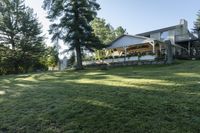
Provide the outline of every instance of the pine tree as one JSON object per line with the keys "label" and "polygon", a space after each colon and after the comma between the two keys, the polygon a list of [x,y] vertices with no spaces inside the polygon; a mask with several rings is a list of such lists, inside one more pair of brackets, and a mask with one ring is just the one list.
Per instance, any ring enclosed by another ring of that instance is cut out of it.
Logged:
{"label": "pine tree", "polygon": [[19,29],[19,30],[21,34],[20,38],[21,37],[19,46],[16,48],[20,49],[21,57],[21,66],[23,66],[26,70],[32,65],[34,65],[43,54],[45,51],[45,46],[43,41],[44,37],[41,35],[42,31],[41,30],[42,28],[40,24],[37,19],[36,15],[34,15],[33,10],[29,8],[28,7],[21,18],[20,22],[22,25]]}
{"label": "pine tree", "polygon": [[[98,5],[95,0],[44,0],[44,9],[48,11],[48,18],[53,22],[55,23],[50,26],[50,34],[53,34],[52,40],[54,41],[61,40],[62,40],[71,47],[70,48],[69,50],[74,50],[74,48],[76,52],[77,64],[77,69],[83,69],[82,62],[82,48],[87,48],[89,49],[98,46],[95,44],[99,41],[98,40],[92,32],[93,31],[91,26],[90,23],[94,18],[96,15],[96,11],[100,9],[99,3]],[[59,23],[58,21],[59,18]]]}
{"label": "pine tree", "polygon": [[[15,73],[19,73],[21,71],[27,71],[30,67],[34,65],[34,64],[42,53],[44,51],[43,36],[41,36],[42,30],[41,32],[41,27],[36,17],[36,15],[34,15],[33,10],[25,6],[24,1],[22,0],[1,0],[0,3],[0,47],[5,47],[3,48],[9,49],[4,56],[4,58],[9,58],[8,61],[11,61],[7,64],[12,64],[9,68],[14,67],[13,70]],[[3,57],[2,55],[0,58],[2,59]]]}
{"label": "pine tree", "polygon": [[193,30],[194,32],[198,37],[199,40],[200,38],[200,10],[197,14],[197,18],[195,22],[194,21],[194,26]]}

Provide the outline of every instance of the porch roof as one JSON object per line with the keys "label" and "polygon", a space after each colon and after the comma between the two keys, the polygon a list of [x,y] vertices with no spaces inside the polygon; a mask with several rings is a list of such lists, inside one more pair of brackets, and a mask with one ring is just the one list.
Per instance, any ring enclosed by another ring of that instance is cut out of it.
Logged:
{"label": "porch roof", "polygon": [[149,38],[141,36],[124,35],[121,36],[115,40],[111,43],[109,45],[106,49],[122,48],[136,45],[143,45],[148,43],[152,45],[154,44],[154,39]]}

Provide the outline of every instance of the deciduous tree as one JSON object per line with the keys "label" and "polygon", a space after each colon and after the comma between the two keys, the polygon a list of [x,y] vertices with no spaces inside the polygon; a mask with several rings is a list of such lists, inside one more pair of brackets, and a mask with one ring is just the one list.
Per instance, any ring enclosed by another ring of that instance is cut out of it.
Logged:
{"label": "deciduous tree", "polygon": [[95,35],[99,38],[101,43],[104,45],[106,45],[113,41],[115,39],[115,35],[114,28],[109,24],[107,24],[105,19],[99,18],[95,18],[91,23],[91,25],[94,31],[93,31]]}
{"label": "deciduous tree", "polygon": [[126,29],[125,29],[121,26],[120,26],[116,28],[115,31],[115,37],[119,37],[125,34],[127,34]]}
{"label": "deciduous tree", "polygon": [[91,23],[91,25],[94,31],[94,34],[98,37],[100,41],[103,45],[107,45],[120,36],[125,34],[126,32],[126,30],[120,26],[115,29],[114,29],[112,25],[108,23],[106,23],[106,20],[101,18],[95,18]]}

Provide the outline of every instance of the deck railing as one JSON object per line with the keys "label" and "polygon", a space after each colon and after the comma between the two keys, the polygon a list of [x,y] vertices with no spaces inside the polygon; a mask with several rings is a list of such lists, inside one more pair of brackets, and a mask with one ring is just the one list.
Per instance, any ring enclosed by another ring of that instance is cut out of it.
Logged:
{"label": "deck railing", "polygon": [[187,41],[190,40],[190,35],[188,34],[183,34],[179,35],[176,35],[175,38],[175,42]]}
{"label": "deck railing", "polygon": [[124,57],[109,59],[99,60],[87,61],[83,61],[83,65],[98,64],[103,63],[101,62],[108,63],[114,63],[119,62],[117,63],[121,62],[124,63],[122,62],[133,61],[154,61],[156,59],[156,55],[144,55],[140,57],[136,56],[126,57]]}

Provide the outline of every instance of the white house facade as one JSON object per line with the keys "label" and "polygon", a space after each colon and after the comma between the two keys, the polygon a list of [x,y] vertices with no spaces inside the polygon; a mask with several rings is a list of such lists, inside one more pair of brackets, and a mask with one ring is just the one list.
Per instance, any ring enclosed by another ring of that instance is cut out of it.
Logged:
{"label": "white house facade", "polygon": [[146,60],[151,61],[161,58],[165,61],[169,54],[168,52],[169,46],[170,45],[172,52],[172,56],[183,55],[181,54],[186,53],[189,55],[191,51],[191,42],[196,39],[194,35],[192,35],[188,29],[188,24],[186,20],[182,19],[181,19],[179,23],[179,24],[169,27],[147,32],[134,35],[123,35],[119,37],[108,45],[104,50],[106,54],[105,53],[105,58],[97,60],[90,61],[84,62],[84,66],[85,65],[93,63],[102,63],[102,62],[106,63],[125,62],[142,60]]}

